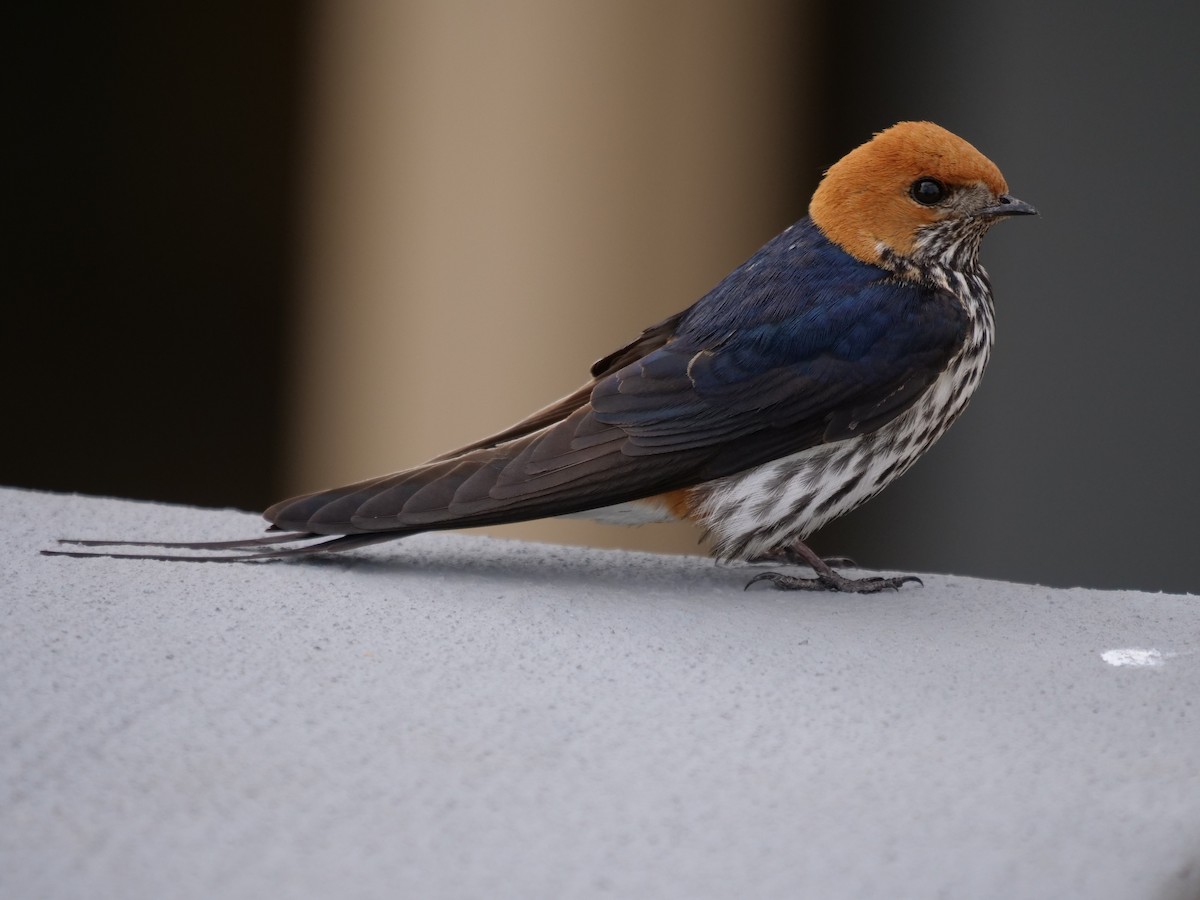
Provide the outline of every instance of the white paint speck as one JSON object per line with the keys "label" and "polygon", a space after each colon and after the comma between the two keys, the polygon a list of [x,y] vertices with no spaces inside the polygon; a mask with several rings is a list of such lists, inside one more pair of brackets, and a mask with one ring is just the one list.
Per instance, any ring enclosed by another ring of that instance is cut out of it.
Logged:
{"label": "white paint speck", "polygon": [[1106,651],[1101,654],[1101,658],[1107,663],[1116,667],[1154,667],[1163,665],[1167,657],[1174,655],[1169,653],[1165,654],[1156,649],[1130,648],[1120,648]]}

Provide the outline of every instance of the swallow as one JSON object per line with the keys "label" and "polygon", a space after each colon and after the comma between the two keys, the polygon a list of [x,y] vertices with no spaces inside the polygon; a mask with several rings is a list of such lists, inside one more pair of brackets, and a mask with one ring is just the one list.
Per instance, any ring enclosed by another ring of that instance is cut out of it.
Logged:
{"label": "swallow", "polygon": [[808,215],[775,237],[690,307],[645,329],[637,338],[592,364],[589,379],[576,390],[506,429],[408,469],[278,502],[263,513],[271,528],[263,537],[225,542],[62,541],[77,546],[200,550],[206,555],[85,550],[42,551],[54,555],[238,562],[292,558],[355,548],[428,531],[486,526],[547,517],[580,516],[627,525],[685,519],[704,528],[716,558],[806,565],[815,578],[766,571],[753,579],[779,589],[870,593],[897,589],[916,576],[848,578],[804,543],[815,530],[864,503],[906,471],[957,419],[980,382],[994,340],[994,312],[991,285],[978,257],[982,236],[1000,219],[1037,213],[1032,206],[1010,195],[1000,170],[968,142],[932,122],[902,122],[879,133],[828,168],[812,198]]}

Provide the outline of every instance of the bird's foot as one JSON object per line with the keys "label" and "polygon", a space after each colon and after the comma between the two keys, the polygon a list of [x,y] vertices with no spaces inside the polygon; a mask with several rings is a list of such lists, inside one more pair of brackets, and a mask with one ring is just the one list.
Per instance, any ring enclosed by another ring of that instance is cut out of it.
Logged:
{"label": "bird's foot", "polygon": [[[797,539],[764,555],[770,562],[780,562],[806,566],[814,571],[816,578],[802,578],[774,572],[761,573],[750,580],[745,587],[764,581],[769,582],[776,590],[832,591],[850,593],[876,593],[888,590],[896,590],[909,581],[924,585],[917,576],[871,577],[856,579],[847,578],[834,571],[831,565],[855,565],[849,560],[823,560],[801,540]],[[762,556],[755,561],[765,561]]]}
{"label": "bird's foot", "polygon": [[819,572],[815,578],[804,578],[773,572],[764,572],[754,577],[746,584],[745,590],[759,582],[768,582],[777,590],[833,591],[850,593],[871,594],[889,590],[898,590],[906,582],[914,582],[923,586],[921,579],[915,576],[871,577],[851,579],[831,570],[823,573]]}

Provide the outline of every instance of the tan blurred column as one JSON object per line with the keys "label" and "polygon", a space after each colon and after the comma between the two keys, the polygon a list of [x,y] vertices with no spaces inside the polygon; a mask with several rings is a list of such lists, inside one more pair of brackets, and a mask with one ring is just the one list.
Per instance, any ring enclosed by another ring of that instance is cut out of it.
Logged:
{"label": "tan blurred column", "polygon": [[[783,225],[804,212],[776,194],[781,172],[817,163],[791,156],[801,129],[803,7],[775,2],[505,2],[325,0],[317,18],[302,323],[290,486],[303,491],[400,469],[501,427],[578,386],[593,361],[698,297]],[[696,552],[697,533],[681,526],[623,529],[578,522],[553,521],[493,530],[499,534],[565,542]]]}

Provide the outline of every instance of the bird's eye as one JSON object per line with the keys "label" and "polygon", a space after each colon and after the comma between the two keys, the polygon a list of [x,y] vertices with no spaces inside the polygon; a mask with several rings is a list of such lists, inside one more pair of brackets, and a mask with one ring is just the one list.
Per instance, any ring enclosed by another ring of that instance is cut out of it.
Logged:
{"label": "bird's eye", "polygon": [[926,206],[932,206],[944,199],[947,193],[945,186],[937,180],[929,177],[923,177],[914,182],[910,188],[910,196],[919,203]]}

